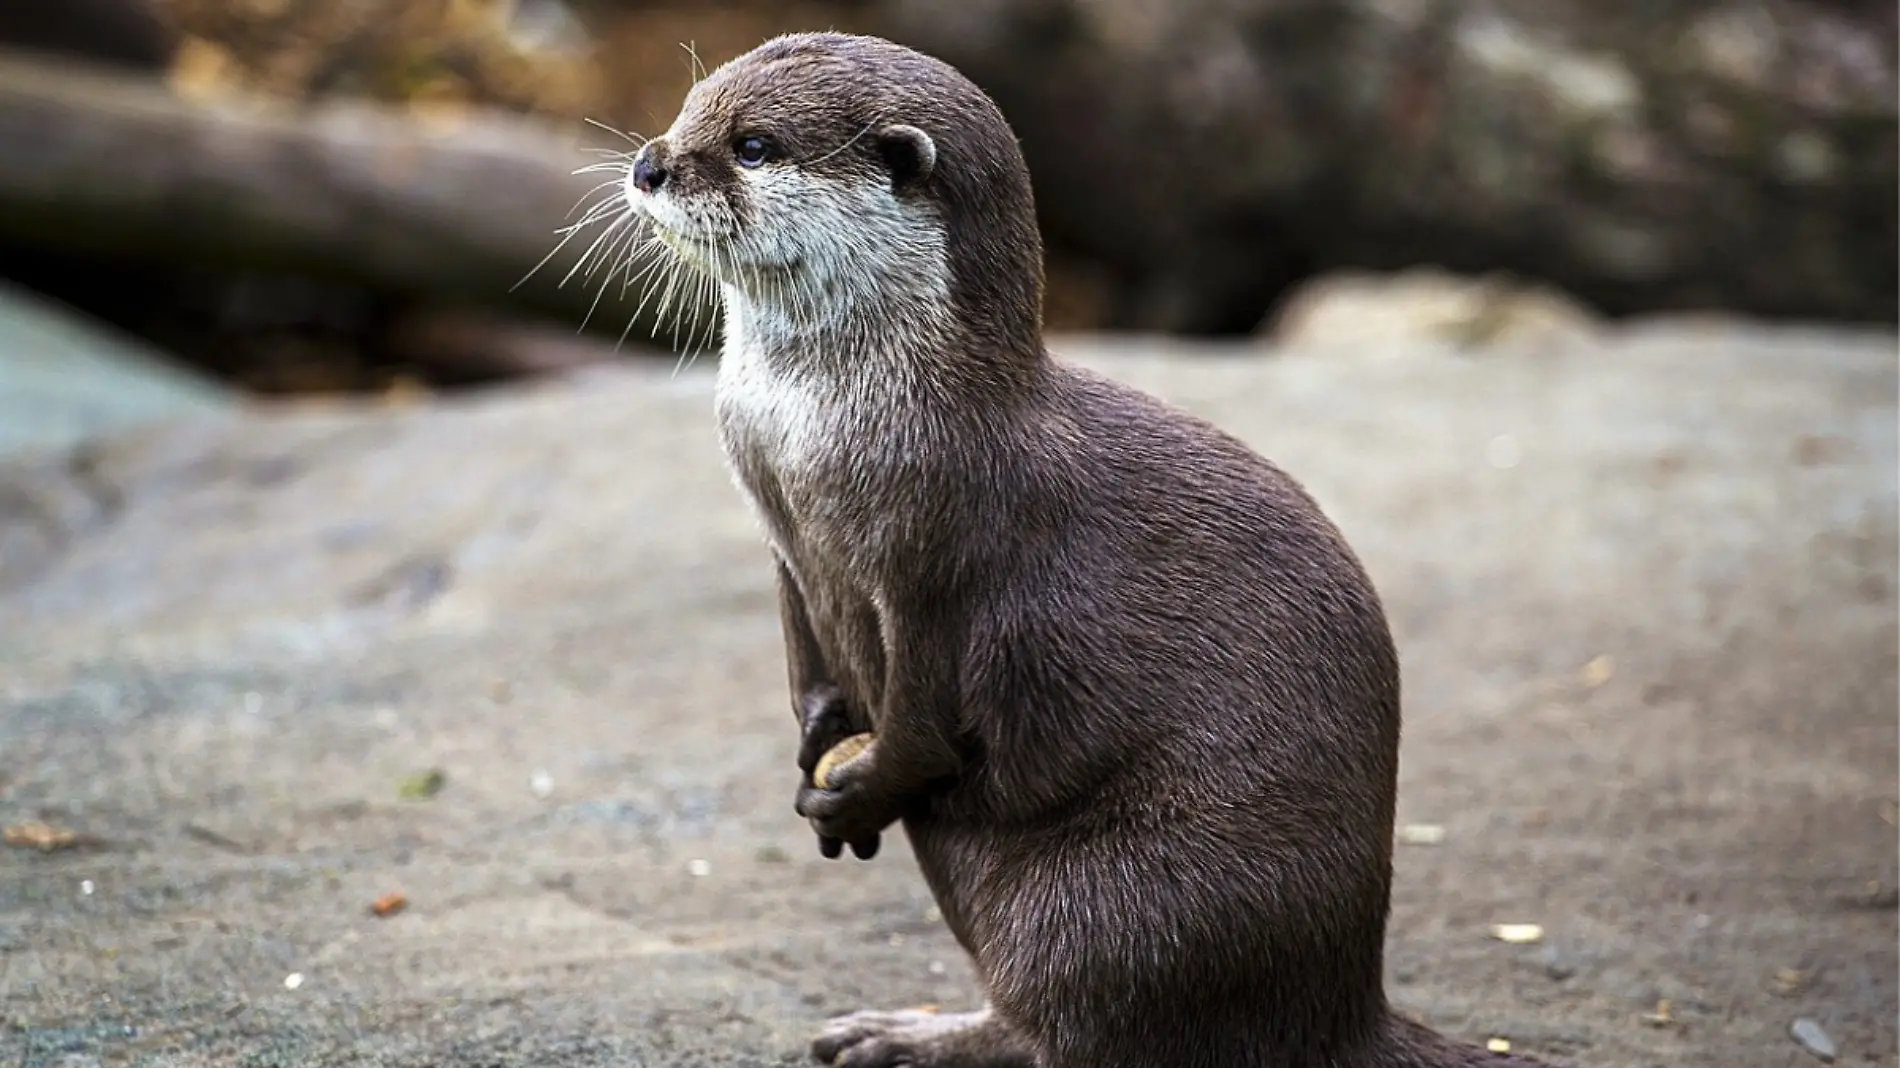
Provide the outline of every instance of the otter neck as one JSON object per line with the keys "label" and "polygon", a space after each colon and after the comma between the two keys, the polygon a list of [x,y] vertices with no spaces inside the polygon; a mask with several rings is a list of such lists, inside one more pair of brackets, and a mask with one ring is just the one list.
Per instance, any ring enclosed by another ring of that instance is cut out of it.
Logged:
{"label": "otter neck", "polygon": [[947,291],[928,291],[915,285],[880,288],[875,299],[864,299],[864,290],[849,295],[828,289],[747,287],[723,285],[725,353],[773,374],[843,388],[888,392],[902,386],[908,392],[945,397],[986,397],[1026,389],[1047,371],[1048,358],[1034,327],[1023,341],[1020,332],[999,330],[986,322],[973,329],[959,313]]}

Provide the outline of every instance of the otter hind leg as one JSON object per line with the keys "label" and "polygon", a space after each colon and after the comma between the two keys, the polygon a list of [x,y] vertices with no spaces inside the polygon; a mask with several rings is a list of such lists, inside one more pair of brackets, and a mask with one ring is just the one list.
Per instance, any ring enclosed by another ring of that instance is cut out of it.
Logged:
{"label": "otter hind leg", "polygon": [[861,1011],[833,1019],[813,1041],[810,1052],[817,1061],[843,1068],[1035,1068],[1035,1059],[1027,1044],[987,1008],[971,1013],[940,1014],[927,1010]]}

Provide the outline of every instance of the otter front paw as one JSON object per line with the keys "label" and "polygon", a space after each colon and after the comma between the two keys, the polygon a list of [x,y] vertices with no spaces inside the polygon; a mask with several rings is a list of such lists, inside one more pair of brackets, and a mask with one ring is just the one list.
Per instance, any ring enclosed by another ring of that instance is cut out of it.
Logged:
{"label": "otter front paw", "polygon": [[802,695],[799,702],[801,737],[796,761],[799,770],[809,776],[826,753],[859,729],[854,725],[850,707],[836,687],[827,685],[814,688]]}
{"label": "otter front paw", "polygon": [[861,859],[871,859],[878,850],[881,832],[901,817],[902,805],[879,787],[873,769],[874,749],[868,749],[853,758],[819,768],[824,785],[817,785],[809,775],[801,784],[794,805],[798,814],[808,819],[820,840],[821,853],[834,858],[842,853],[842,844],[849,843],[854,854]]}
{"label": "otter front paw", "polygon": [[[801,737],[797,760],[805,786],[833,787],[830,777],[833,770],[847,759],[863,755],[872,735],[856,733],[850,709],[837,687],[827,685],[813,688],[802,695],[800,702]],[[846,840],[820,832],[818,836],[820,854],[828,859],[835,859],[842,855]],[[879,835],[873,834],[866,838],[853,839],[850,843],[854,855],[867,860],[875,855],[879,846]]]}

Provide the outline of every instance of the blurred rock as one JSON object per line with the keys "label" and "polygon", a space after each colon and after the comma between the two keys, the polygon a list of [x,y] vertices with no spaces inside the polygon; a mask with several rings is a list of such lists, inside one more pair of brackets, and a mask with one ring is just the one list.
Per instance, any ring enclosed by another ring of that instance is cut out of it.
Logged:
{"label": "blurred rock", "polygon": [[1422,342],[1460,349],[1538,349],[1585,344],[1594,339],[1604,326],[1599,316],[1584,305],[1549,287],[1521,283],[1504,276],[1463,277],[1427,267],[1386,275],[1362,272],[1339,272],[1321,277],[1298,288],[1269,323],[1268,335],[1275,344],[1319,349],[1413,347]]}
{"label": "blurred rock", "polygon": [[1119,277],[1112,326],[1194,331],[1249,331],[1278,296],[1313,272],[1339,267],[1389,269],[1434,262],[1456,271],[1506,270],[1552,283],[1611,313],[1719,307],[1769,315],[1894,321],[1897,315],[1895,6],[1789,0],[1699,0],[1677,4],[1477,0],[995,0],[890,0],[876,6],[880,30],[952,61],[994,95],[1016,128],[1031,166],[1052,249],[1098,259]]}
{"label": "blurred rock", "polygon": [[95,325],[13,287],[0,282],[0,453],[30,447],[61,449],[94,436],[156,422],[225,411],[235,402],[222,386],[184,368],[141,343]]}

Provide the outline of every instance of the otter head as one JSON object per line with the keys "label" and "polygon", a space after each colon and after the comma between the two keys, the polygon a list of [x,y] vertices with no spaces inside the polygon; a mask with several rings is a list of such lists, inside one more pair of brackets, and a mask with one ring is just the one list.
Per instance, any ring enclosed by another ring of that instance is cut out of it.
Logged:
{"label": "otter head", "polygon": [[778,37],[720,67],[693,87],[672,127],[641,148],[625,174],[624,195],[673,255],[719,282],[730,315],[755,332],[766,319],[795,334],[844,327],[865,338],[867,325],[889,321],[916,330],[935,325],[998,352],[1039,353],[1042,261],[1029,178],[1014,137],[995,104],[949,65],[881,39],[826,33]]}

